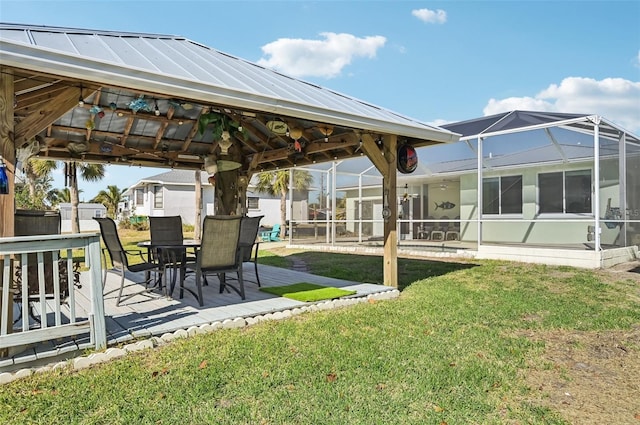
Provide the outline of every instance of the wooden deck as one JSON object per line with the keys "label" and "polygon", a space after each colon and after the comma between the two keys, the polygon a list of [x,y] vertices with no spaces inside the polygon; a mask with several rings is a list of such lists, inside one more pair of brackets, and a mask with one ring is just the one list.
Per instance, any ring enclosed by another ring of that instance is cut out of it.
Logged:
{"label": "wooden deck", "polygon": [[[246,264],[244,268],[246,300],[242,300],[238,294],[233,291],[219,293],[219,285],[216,277],[210,278],[210,285],[203,287],[204,306],[200,308],[195,297],[186,291],[183,299],[178,299],[178,289],[174,291],[172,298],[168,298],[158,291],[152,291],[140,294],[122,302],[120,306],[115,306],[115,293],[106,296],[104,301],[108,341],[107,346],[113,346],[140,338],[163,335],[165,333],[218,321],[240,317],[251,317],[307,305],[306,303],[275,296],[258,290],[252,264]],[[92,347],[88,334],[83,337],[56,341],[27,348],[11,357],[0,359],[0,373],[37,366],[77,356],[81,350]],[[393,288],[375,284],[369,284],[323,277],[288,269],[259,265],[262,286],[278,286],[302,282],[338,287],[357,291],[356,297],[362,297],[370,294],[389,291]],[[77,296],[82,307],[77,314],[88,316],[89,309],[88,276],[81,273],[82,288]],[[109,272],[105,292],[118,287],[119,277]],[[141,284],[125,288],[124,293],[139,292],[145,287]],[[195,279],[193,275],[187,275],[186,286],[195,288]],[[142,280],[141,276],[129,275],[132,282]],[[37,317],[40,309],[34,303],[34,312]]]}

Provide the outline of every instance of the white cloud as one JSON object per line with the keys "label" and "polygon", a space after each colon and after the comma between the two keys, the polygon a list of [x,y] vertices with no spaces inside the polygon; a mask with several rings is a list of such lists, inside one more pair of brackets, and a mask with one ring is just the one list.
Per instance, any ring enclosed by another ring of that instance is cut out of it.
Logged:
{"label": "white cloud", "polygon": [[420,20],[426,23],[431,23],[442,24],[447,21],[447,13],[443,10],[439,9],[434,11],[426,8],[424,9],[416,9],[411,12],[413,16],[417,17]]}
{"label": "white cloud", "polygon": [[504,99],[490,99],[483,111],[485,116],[517,109],[570,113],[582,113],[599,115],[636,134],[640,132],[640,82],[635,82],[619,78],[606,78],[601,80],[579,77],[567,77],[559,85],[554,83],[533,97],[512,97]]}
{"label": "white cloud", "polygon": [[338,34],[330,32],[326,32],[319,34],[325,39],[319,40],[282,38],[261,47],[266,57],[261,58],[257,63],[268,68],[272,68],[294,77],[311,76],[330,78],[339,75],[345,66],[349,65],[355,57],[375,58],[378,49],[382,48],[386,42],[386,38],[382,36],[371,36],[359,38],[353,35],[344,33]]}
{"label": "white cloud", "polygon": [[640,51],[639,49],[637,56],[635,58],[634,62],[635,62],[634,64],[635,66],[640,68]]}
{"label": "white cloud", "polygon": [[429,124],[427,125],[439,127],[450,123],[453,122],[448,120],[442,119],[436,119],[434,120],[426,123]]}

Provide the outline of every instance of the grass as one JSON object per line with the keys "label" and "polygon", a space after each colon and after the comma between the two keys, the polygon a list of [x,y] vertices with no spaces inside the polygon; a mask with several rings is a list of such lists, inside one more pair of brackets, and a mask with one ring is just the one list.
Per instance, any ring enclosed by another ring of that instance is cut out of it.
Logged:
{"label": "grass", "polygon": [[[227,330],[189,338],[79,372],[65,370],[35,375],[0,387],[0,423],[137,424],[205,423],[228,424],[501,424],[505,423],[566,424],[559,414],[535,402],[536,390],[528,387],[521,377],[531,363],[539,363],[544,344],[521,336],[523,332],[559,329],[592,330],[624,329],[640,322],[640,307],[633,297],[638,285],[604,282],[595,273],[577,269],[494,262],[463,264],[401,259],[399,265],[403,291],[399,299],[362,304],[343,309],[312,313],[277,322],[268,322],[239,330]],[[320,253],[297,253],[279,257],[278,252],[269,254],[287,265],[294,255],[304,259],[312,270],[337,277],[370,282],[382,278],[382,259],[378,257]]]}
{"label": "grass", "polygon": [[294,284],[274,287],[264,287],[259,289],[261,291],[303,302],[313,302],[323,300],[339,298],[343,296],[352,295],[357,292],[333,287],[329,287],[303,282]]}

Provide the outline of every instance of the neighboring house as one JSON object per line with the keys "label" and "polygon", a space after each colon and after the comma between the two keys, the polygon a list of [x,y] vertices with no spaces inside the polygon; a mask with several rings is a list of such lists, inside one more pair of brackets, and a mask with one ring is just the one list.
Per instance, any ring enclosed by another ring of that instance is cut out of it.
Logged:
{"label": "neighboring house", "polygon": [[[99,203],[79,203],[78,210],[80,232],[95,231],[99,231],[99,224],[92,218],[97,217],[107,217],[107,210],[105,206]],[[70,233],[72,228],[71,223],[71,203],[60,203],[57,208],[59,209],[61,217],[61,233]]]}
{"label": "neighboring house", "polygon": [[[127,219],[132,216],[167,216],[180,215],[184,224],[194,225],[196,216],[195,195],[195,172],[191,170],[172,170],[167,172],[144,178],[128,188],[124,195],[127,199],[119,204],[119,219]],[[247,192],[248,216],[264,215],[261,225],[270,227],[280,222],[280,198],[261,193],[254,192],[254,187],[250,184]],[[201,176],[202,199],[201,216],[214,215],[215,188],[209,183],[207,174],[202,171]],[[290,203],[287,199],[287,213],[290,209]],[[294,199],[298,199],[300,194],[296,194]],[[306,197],[299,202],[307,202]]]}
{"label": "neighboring house", "polygon": [[[468,249],[478,249],[478,257],[524,259],[539,254],[541,262],[583,265],[605,262],[608,254],[599,255],[601,250],[633,248],[634,256],[640,242],[640,139],[601,117],[576,114],[514,111],[506,113],[445,125],[445,129],[462,134],[461,142],[419,149],[419,167],[413,174],[398,174],[397,200],[399,215],[399,240],[424,239],[441,244],[466,241]],[[364,239],[383,236],[381,178],[372,183],[337,187],[346,197],[347,229]],[[576,254],[567,250],[591,251],[586,260],[570,261]],[[538,248],[562,250],[554,253],[531,254]],[[340,170],[353,173],[346,162]]]}
{"label": "neighboring house", "polygon": [[[126,219],[132,216],[171,216],[180,215],[184,224],[194,225],[196,215],[195,196],[195,171],[189,170],[172,170],[145,178],[128,188],[124,195],[127,199],[122,205],[121,219]],[[214,187],[208,182],[206,173],[201,173],[202,197],[201,213],[203,217],[208,214],[213,214],[214,194]]]}

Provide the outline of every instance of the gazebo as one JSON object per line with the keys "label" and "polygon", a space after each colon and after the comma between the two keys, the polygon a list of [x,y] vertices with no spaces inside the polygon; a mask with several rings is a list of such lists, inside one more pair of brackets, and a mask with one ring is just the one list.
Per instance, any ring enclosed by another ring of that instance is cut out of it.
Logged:
{"label": "gazebo", "polygon": [[[28,241],[14,238],[14,179],[17,163],[32,157],[62,161],[202,170],[216,177],[216,214],[244,214],[247,184],[254,173],[366,155],[383,176],[382,194],[388,201],[396,198],[398,150],[458,141],[459,135],[415,120],[357,99],[276,72],[179,36],[9,24],[0,24],[0,152],[8,172],[8,194],[0,196],[0,249],[4,247],[4,280],[9,277],[9,256],[33,250]],[[397,267],[396,202],[386,202],[384,210],[384,284],[397,286]],[[98,252],[93,239],[91,251],[96,256]],[[7,310],[6,298],[3,293],[3,311]],[[96,265],[99,261],[97,256],[89,261]],[[92,275],[99,279],[99,272],[93,270]]]}

